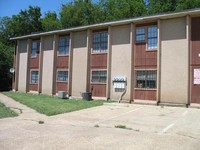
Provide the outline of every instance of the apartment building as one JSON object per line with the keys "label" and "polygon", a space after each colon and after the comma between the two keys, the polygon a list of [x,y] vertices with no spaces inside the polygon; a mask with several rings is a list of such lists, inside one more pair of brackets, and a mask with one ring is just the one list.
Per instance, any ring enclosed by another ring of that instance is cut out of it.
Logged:
{"label": "apartment building", "polygon": [[117,99],[123,94],[123,99],[136,101],[140,100],[147,101],[152,101],[156,103],[200,104],[200,9],[193,9],[193,10],[142,17],[103,23],[66,29],[40,33],[11,38],[16,41],[14,64],[15,72],[13,80],[13,90],[23,92],[33,92],[54,95],[60,91],[66,91],[70,96],[81,97],[82,92],[92,92],[93,98]]}

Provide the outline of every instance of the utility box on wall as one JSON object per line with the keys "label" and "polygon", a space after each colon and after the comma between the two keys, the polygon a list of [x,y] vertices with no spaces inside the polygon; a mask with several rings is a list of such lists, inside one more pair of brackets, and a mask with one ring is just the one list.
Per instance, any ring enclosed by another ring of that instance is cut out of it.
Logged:
{"label": "utility box on wall", "polygon": [[116,76],[114,77],[113,78],[113,85],[114,89],[125,89],[126,87],[127,82],[127,78],[124,76]]}

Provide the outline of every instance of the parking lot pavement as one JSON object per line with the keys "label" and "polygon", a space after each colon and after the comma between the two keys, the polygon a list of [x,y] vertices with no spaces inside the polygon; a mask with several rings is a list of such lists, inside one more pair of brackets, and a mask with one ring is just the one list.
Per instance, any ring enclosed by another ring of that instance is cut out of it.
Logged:
{"label": "parking lot pavement", "polygon": [[[147,150],[145,149],[154,150],[167,150],[171,149],[190,150],[199,150],[200,146],[200,109],[169,107],[165,107],[141,105],[129,104],[131,105],[113,105],[111,104],[69,113],[54,116],[45,118],[44,124],[38,124],[37,122],[28,120],[20,119],[20,117],[3,119],[0,120],[0,149],[66,149],[75,150],[79,149],[84,150],[102,150],[106,149],[111,150],[122,149]],[[122,127],[117,129],[115,126]]]}

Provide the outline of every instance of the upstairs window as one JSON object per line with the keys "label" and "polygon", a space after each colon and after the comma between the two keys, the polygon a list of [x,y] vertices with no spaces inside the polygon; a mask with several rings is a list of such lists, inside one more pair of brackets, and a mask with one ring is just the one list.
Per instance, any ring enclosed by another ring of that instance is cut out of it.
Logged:
{"label": "upstairs window", "polygon": [[136,88],[156,88],[156,75],[157,77],[156,71],[136,71]]}
{"label": "upstairs window", "polygon": [[68,71],[59,71],[61,70],[57,71],[57,81],[68,81]]}
{"label": "upstairs window", "polygon": [[150,26],[152,27],[148,27],[148,48],[149,50],[153,49],[157,49],[157,27],[155,26]]}
{"label": "upstairs window", "polygon": [[157,30],[157,26],[147,26],[143,27],[137,27],[136,30],[135,39],[136,43],[146,43],[147,45],[147,50],[153,50],[157,49],[157,45],[158,41],[156,40],[158,40],[157,35],[158,34]]}
{"label": "upstairs window", "polygon": [[136,42],[145,42],[145,28],[143,27],[138,27],[140,28],[136,28]]}
{"label": "upstairs window", "polygon": [[31,51],[31,57],[36,57],[37,55],[38,52],[39,54],[40,46],[40,41],[34,41],[32,42]]}
{"label": "upstairs window", "polygon": [[36,70],[32,70],[31,73],[31,84],[37,84],[38,82],[39,76],[39,72]]}
{"label": "upstairs window", "polygon": [[69,55],[69,48],[70,36],[63,36],[59,38],[59,42],[58,55],[60,56],[64,56]]}
{"label": "upstairs window", "polygon": [[99,70],[97,71],[92,71],[92,77],[91,82],[94,83],[106,83],[107,79],[107,71],[105,70]]}
{"label": "upstairs window", "polygon": [[92,52],[94,53],[98,53],[107,52],[108,46],[108,32],[96,32],[98,33],[94,33],[93,36],[93,48]]}

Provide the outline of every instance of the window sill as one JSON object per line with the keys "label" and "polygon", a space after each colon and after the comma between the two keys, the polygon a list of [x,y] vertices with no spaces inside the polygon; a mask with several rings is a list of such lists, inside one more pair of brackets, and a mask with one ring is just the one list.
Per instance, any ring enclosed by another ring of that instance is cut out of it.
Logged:
{"label": "window sill", "polygon": [[157,51],[157,49],[146,49],[147,52]]}
{"label": "window sill", "polygon": [[68,81],[57,81],[59,80],[55,81],[58,83],[68,83]]}
{"label": "window sill", "polygon": [[37,55],[36,56],[32,56],[30,57],[34,59],[37,58]]}
{"label": "window sill", "polygon": [[93,82],[89,83],[94,85],[95,84],[103,85],[106,85],[106,83]]}
{"label": "window sill", "polygon": [[107,54],[109,52],[107,51],[105,52],[94,52],[90,53],[93,55],[94,54]]}
{"label": "window sill", "polygon": [[38,85],[38,83],[28,83],[31,85]]}
{"label": "window sill", "polygon": [[58,57],[64,57],[69,56],[69,54],[61,55],[62,54],[57,54]]}
{"label": "window sill", "polygon": [[134,88],[134,90],[138,90],[149,91],[156,91],[158,89],[156,88]]}

